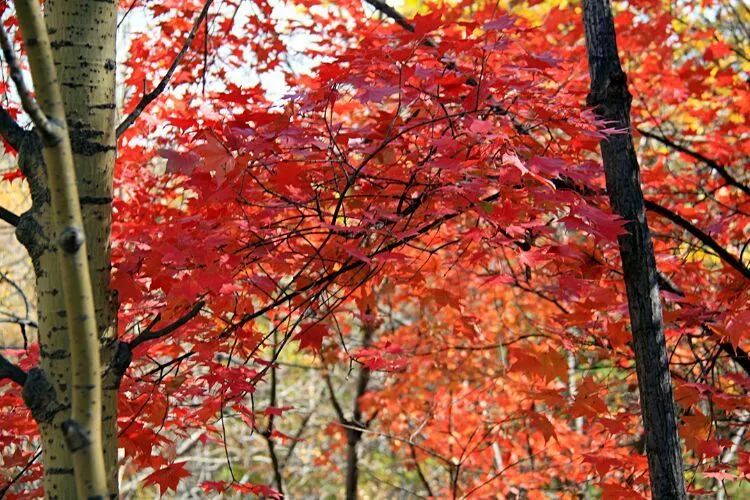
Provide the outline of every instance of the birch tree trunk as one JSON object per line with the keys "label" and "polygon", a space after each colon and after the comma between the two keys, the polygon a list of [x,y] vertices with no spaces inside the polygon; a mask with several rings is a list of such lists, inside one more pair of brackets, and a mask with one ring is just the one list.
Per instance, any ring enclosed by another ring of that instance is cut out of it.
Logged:
{"label": "birch tree trunk", "polygon": [[656,265],[640,184],[639,167],[631,136],[630,111],[631,96],[627,87],[627,78],[620,65],[610,0],[584,0],[583,15],[591,84],[588,102],[608,125],[627,132],[612,135],[602,140],[600,144],[604,165],[607,189],[613,210],[626,220],[627,234],[618,237],[627,294],[649,467],[652,493],[655,499],[686,499],[683,472],[683,466],[664,334]]}
{"label": "birch tree trunk", "polygon": [[[112,184],[116,145],[115,134],[115,41],[117,4],[113,1],[47,0],[41,30],[48,32],[52,58],[57,76],[54,86],[58,87],[70,144],[78,193],[74,204],[80,207],[85,244],[80,251],[86,256],[94,312],[90,319],[96,334],[94,345],[97,358],[101,344],[102,363],[93,363],[92,359],[74,360],[96,374],[98,392],[104,376],[104,389],[97,397],[92,445],[101,449],[103,439],[106,473],[106,493],[117,494],[117,455],[116,402],[118,377],[102,372],[116,351],[115,338],[116,303],[110,294],[110,241]],[[27,134],[19,151],[19,165],[27,177],[32,194],[32,208],[21,217],[17,229],[18,238],[28,249],[35,269],[39,320],[40,365],[31,371],[24,387],[24,397],[40,427],[42,436],[45,492],[49,498],[78,498],[102,491],[101,485],[95,485],[83,492],[75,485],[74,456],[64,433],[65,423],[71,420],[75,394],[83,388],[74,386],[73,371],[80,368],[74,366],[69,337],[69,308],[63,291],[67,280],[60,265],[59,235],[55,227],[50,194],[52,187],[46,171],[50,162],[42,143],[35,134]],[[44,90],[35,77],[35,89],[41,100]],[[36,44],[27,40],[27,51],[33,51]],[[36,0],[24,0],[28,4],[37,9]],[[18,1],[18,15],[22,18],[23,6]]]}
{"label": "birch tree trunk", "polygon": [[[110,239],[112,216],[113,178],[116,149],[115,131],[117,115],[115,100],[117,2],[113,0],[103,1],[81,0],[47,0],[45,13],[66,112],[66,117],[72,144],[89,261],[98,334],[102,348],[102,367],[109,367],[116,352],[116,322],[117,302],[110,289]],[[116,410],[119,376],[107,372],[103,374],[102,401],[102,433],[108,490],[111,495],[117,495],[117,427]]]}

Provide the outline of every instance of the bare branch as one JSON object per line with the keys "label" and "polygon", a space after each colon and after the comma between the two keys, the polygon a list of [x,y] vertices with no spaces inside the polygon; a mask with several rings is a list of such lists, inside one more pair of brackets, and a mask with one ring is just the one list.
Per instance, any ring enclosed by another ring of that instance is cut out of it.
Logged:
{"label": "bare branch", "polygon": [[417,458],[415,446],[411,443],[408,443],[412,459],[415,465],[417,472],[419,478],[429,497],[434,497],[433,491],[419,463]]}
{"label": "bare branch", "polygon": [[723,262],[736,270],[747,279],[750,280],[750,270],[736,257],[730,253],[709,235],[676,213],[650,200],[645,200],[645,205],[647,209],[669,220],[689,233],[700,241],[707,247],[714,251]]}
{"label": "bare branch", "polygon": [[22,387],[25,384],[27,376],[26,372],[3,356],[0,354],[0,380],[5,379],[9,379]]}
{"label": "bare branch", "polygon": [[3,25],[0,25],[0,45],[5,59],[10,69],[10,76],[15,85],[21,101],[22,107],[30,117],[32,121],[42,134],[57,134],[56,128],[50,121],[37,102],[32,95],[30,90],[26,85],[19,61],[16,57],[14,45]]}
{"label": "bare branch", "polygon": [[397,24],[407,31],[414,32],[415,28],[403,15],[394,8],[389,5],[383,0],[365,0],[366,3],[370,5],[379,12],[391,19]]}
{"label": "bare branch", "polygon": [[733,176],[724,165],[702,154],[677,143],[663,136],[641,128],[637,128],[637,131],[644,136],[655,140],[662,144],[682,153],[686,154],[710,167],[714,170],[730,185],[737,188],[750,197],[750,186],[744,184]]}
{"label": "bare branch", "polygon": [[29,319],[30,308],[31,309],[29,300],[23,288],[17,283],[13,280],[8,277],[8,275],[0,271],[0,282],[4,281],[10,285],[11,287],[15,289],[17,293],[21,298],[24,303],[25,310],[26,314],[26,319]]}
{"label": "bare branch", "polygon": [[22,128],[5,108],[0,107],[0,134],[5,140],[14,150],[18,151],[25,136],[28,132]]}
{"label": "bare branch", "polygon": [[0,207],[0,219],[12,226],[16,227],[20,220],[19,216],[13,212],[1,206]]}
{"label": "bare branch", "polygon": [[170,334],[184,325],[200,313],[206,301],[201,300],[196,303],[187,313],[168,325],[159,329],[153,329],[158,320],[152,322],[139,336],[132,340],[129,344],[130,350],[134,349],[143,343],[151,340],[155,340]]}
{"label": "bare branch", "polygon": [[[295,437],[290,444],[285,455],[281,464],[282,471],[285,468],[291,459],[298,442],[300,442],[303,434],[309,422],[317,409],[317,407],[314,407],[304,416],[298,428],[293,437]],[[318,400],[317,396],[314,400]]]}
{"label": "bare branch", "polygon": [[171,78],[190,47],[201,25],[207,17],[208,11],[214,0],[207,0],[195,21],[191,30],[184,42],[182,47],[158,85],[151,91],[144,94],[134,109],[118,126],[116,130],[116,137],[120,137],[136,120],[149,104],[155,100],[166,88]]}
{"label": "bare branch", "polygon": [[341,405],[336,397],[331,378],[328,372],[326,372],[324,378],[329,392],[329,396],[333,407],[338,418],[341,424],[349,424],[349,421],[344,414]]}

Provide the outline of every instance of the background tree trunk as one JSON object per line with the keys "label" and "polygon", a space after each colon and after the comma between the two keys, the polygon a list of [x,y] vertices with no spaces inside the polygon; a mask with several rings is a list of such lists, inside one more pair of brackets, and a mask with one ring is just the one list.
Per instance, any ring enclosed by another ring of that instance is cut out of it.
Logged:
{"label": "background tree trunk", "polygon": [[[358,446],[361,440],[364,428],[368,425],[363,420],[362,409],[360,405],[360,398],[367,392],[367,388],[370,380],[371,371],[366,365],[362,364],[359,369],[353,401],[352,417],[350,421],[346,423],[347,449],[346,500],[356,500],[358,492],[359,473],[358,450]],[[374,326],[366,323],[363,327],[364,333],[362,341],[362,348],[368,348],[372,343],[374,332]]]}
{"label": "background tree trunk", "polygon": [[627,234],[618,237],[627,292],[643,421],[653,497],[658,499],[685,498],[682,455],[677,429],[668,360],[663,329],[662,314],[654,253],[646,218],[643,195],[640,184],[639,167],[631,136],[630,113],[631,97],[627,88],[627,78],[620,65],[616,42],[615,29],[609,0],[584,0],[583,13],[591,86],[588,102],[608,125],[627,132],[609,136],[600,142],[605,171],[607,189],[613,210],[627,221]]}

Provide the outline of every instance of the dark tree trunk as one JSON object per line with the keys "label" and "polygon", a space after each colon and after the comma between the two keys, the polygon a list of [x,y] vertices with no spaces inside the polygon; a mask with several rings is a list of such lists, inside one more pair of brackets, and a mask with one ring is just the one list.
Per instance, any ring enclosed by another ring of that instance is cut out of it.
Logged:
{"label": "dark tree trunk", "polygon": [[347,429],[347,458],[346,481],[346,500],[356,500],[357,496],[358,480],[359,475],[358,466],[357,448],[361,435],[361,431],[351,429]]}
{"label": "dark tree trunk", "polygon": [[[353,402],[352,420],[341,422],[346,425],[347,447],[346,495],[346,500],[356,500],[357,496],[359,474],[357,449],[362,437],[363,430],[368,425],[361,420],[363,420],[362,409],[359,403],[359,399],[367,392],[367,387],[370,380],[370,369],[364,365],[360,365]],[[371,345],[374,332],[374,327],[371,325],[365,325],[362,343],[362,347],[366,348]]]}
{"label": "dark tree trunk", "polygon": [[608,125],[628,132],[609,136],[600,142],[609,197],[613,210],[627,221],[626,234],[618,238],[628,299],[635,358],[650,474],[652,495],[657,499],[686,499],[680,443],[678,436],[667,353],[663,329],[662,314],[653,248],[647,223],[643,196],[640,184],[639,167],[631,136],[630,113],[631,96],[627,88],[627,78],[620,65],[617,48],[614,24],[609,0],[584,0],[583,14],[591,85],[588,102]]}
{"label": "dark tree trunk", "polygon": [[[276,451],[274,439],[272,436],[274,428],[274,415],[270,414],[266,430],[264,434],[272,464],[274,478],[274,482],[277,492],[284,496],[282,468]],[[271,376],[270,385],[270,394],[269,407],[277,407],[277,392],[278,382],[276,366],[272,363],[270,371]],[[277,331],[273,331],[273,335],[272,360],[276,360],[278,352],[278,338]]]}

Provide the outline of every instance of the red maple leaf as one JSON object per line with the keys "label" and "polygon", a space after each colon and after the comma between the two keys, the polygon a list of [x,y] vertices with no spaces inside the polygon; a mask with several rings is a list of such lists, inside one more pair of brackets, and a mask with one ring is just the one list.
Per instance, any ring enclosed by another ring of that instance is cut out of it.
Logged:
{"label": "red maple leaf", "polygon": [[159,485],[160,495],[163,496],[166,490],[170,489],[176,492],[180,479],[187,477],[191,475],[185,468],[186,462],[176,462],[168,466],[158,470],[146,477],[143,484],[150,485]]}
{"label": "red maple leaf", "polygon": [[322,347],[322,342],[324,338],[330,335],[328,328],[324,325],[320,323],[302,325],[301,331],[292,340],[299,340],[299,349],[311,349],[315,354],[319,353]]}

